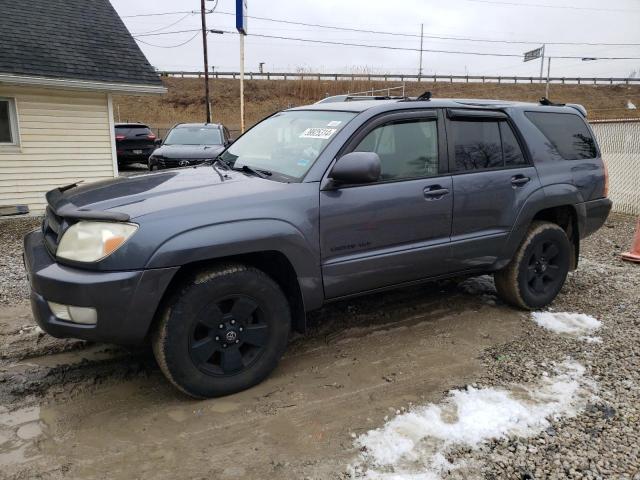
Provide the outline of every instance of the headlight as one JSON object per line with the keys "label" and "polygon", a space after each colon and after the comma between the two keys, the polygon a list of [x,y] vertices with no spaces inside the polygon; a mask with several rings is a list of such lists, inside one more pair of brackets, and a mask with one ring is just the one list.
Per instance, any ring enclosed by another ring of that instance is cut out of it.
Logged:
{"label": "headlight", "polygon": [[114,223],[86,221],[82,221],[73,225],[64,232],[56,253],[57,257],[80,262],[95,262],[105,258],[122,246],[137,230],[138,225],[127,223]]}

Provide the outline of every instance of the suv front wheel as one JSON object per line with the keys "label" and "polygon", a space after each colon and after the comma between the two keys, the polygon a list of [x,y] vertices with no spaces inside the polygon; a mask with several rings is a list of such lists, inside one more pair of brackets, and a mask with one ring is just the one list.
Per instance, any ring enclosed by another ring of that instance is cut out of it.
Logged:
{"label": "suv front wheel", "polygon": [[174,385],[187,394],[199,398],[216,397],[233,393],[246,389],[260,382],[275,368],[287,345],[291,322],[290,308],[282,290],[268,275],[258,269],[238,264],[232,264],[194,273],[168,303],[154,332],[153,339],[153,351],[161,370]]}
{"label": "suv front wheel", "polygon": [[494,274],[497,292],[501,299],[514,306],[529,310],[539,309],[546,306],[552,302],[560,291],[566,279],[569,270],[572,251],[570,243],[565,231],[555,223],[537,221],[532,223],[526,236],[510,264],[502,270]]}

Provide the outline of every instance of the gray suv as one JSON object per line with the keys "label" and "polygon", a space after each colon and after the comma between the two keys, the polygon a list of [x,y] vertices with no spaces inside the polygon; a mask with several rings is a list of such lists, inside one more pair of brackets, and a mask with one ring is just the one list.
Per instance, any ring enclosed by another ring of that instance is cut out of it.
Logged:
{"label": "gray suv", "polygon": [[32,308],[38,324],[51,335],[126,345],[150,340],[162,371],[175,386],[193,397],[214,397],[239,391],[260,382],[276,367],[292,331],[305,332],[306,313],[334,300],[445,277],[493,273],[500,298],[519,309],[539,309],[554,301],[569,271],[577,267],[581,240],[602,226],[611,210],[605,166],[582,106],[479,100],[447,100],[426,97],[334,102],[290,109],[272,115],[249,130],[215,159],[199,166],[52,190],[47,195],[48,206],[42,228],[24,237],[24,257],[32,289]]}

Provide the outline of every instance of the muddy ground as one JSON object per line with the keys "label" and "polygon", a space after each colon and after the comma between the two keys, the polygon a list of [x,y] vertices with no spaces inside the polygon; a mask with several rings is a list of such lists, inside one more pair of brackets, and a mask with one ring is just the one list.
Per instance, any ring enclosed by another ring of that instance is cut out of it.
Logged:
{"label": "muddy ground", "polygon": [[[535,375],[535,363],[572,354],[583,359],[606,387],[615,390],[620,364],[591,354],[611,346],[558,341],[532,323],[528,314],[509,308],[497,300],[490,276],[461,281],[447,281],[333,304],[311,315],[309,334],[294,338],[280,366],[268,380],[253,389],[221,399],[194,401],[177,392],[164,380],[147,347],[130,351],[114,346],[53,339],[34,327],[24,292],[24,283],[12,287],[0,308],[0,478],[172,479],[177,478],[327,479],[348,478],[348,466],[358,454],[353,438],[384,423],[385,419],[410,406],[440,400],[449,389],[476,383],[491,385]],[[603,340],[607,341],[606,318],[616,315],[615,333],[635,342],[624,357],[637,362],[639,267],[623,263],[616,255],[631,242],[634,218],[612,216],[606,227],[584,243],[582,267],[572,274],[553,309],[587,313],[606,319]],[[483,453],[490,468],[484,470],[484,478],[546,478],[550,471],[524,477],[515,457],[502,468],[492,456],[499,443]],[[625,468],[611,477],[601,472],[592,478],[633,478],[635,460],[627,454]],[[4,221],[0,227],[18,237],[30,224],[8,227]],[[630,438],[622,428],[611,440],[625,447]],[[622,424],[639,425],[637,416],[622,419]],[[16,262],[0,261],[1,269],[15,268]],[[585,478],[574,474],[560,465],[567,478]],[[622,394],[616,411],[623,411],[625,399]],[[1,243],[17,244],[5,234]],[[10,279],[25,282],[12,270]]]}

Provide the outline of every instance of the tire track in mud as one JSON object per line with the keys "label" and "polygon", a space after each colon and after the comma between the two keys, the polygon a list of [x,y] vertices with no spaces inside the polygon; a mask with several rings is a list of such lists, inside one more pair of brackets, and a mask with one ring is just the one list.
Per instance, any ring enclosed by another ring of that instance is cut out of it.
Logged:
{"label": "tire track in mud", "polygon": [[[29,325],[30,315],[26,307],[12,309],[0,319],[0,404],[12,409],[18,406],[22,408],[54,399],[58,400],[93,391],[100,387],[141,377],[146,378],[159,372],[150,348],[146,345],[130,349],[109,345],[100,345],[77,340],[63,340],[50,337],[33,324]],[[382,334],[386,331],[401,328],[464,309],[466,304],[490,303],[494,301],[491,281],[482,276],[470,284],[468,280],[459,284],[448,281],[330,304],[321,310],[310,314],[308,333],[293,338],[284,358],[294,357],[333,343],[346,343],[368,335]],[[486,302],[478,301],[477,293],[489,297]],[[7,328],[7,316],[13,319]]]}

